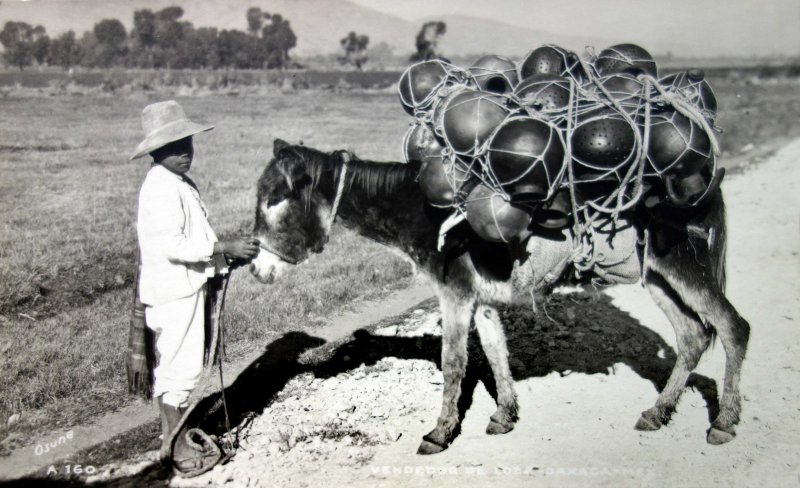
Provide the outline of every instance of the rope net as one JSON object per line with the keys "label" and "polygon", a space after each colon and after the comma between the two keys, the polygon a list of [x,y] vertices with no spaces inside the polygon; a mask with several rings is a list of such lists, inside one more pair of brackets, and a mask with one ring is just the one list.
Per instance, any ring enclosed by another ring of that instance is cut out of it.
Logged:
{"label": "rope net", "polygon": [[[429,192],[439,191],[454,196],[442,204],[468,220],[478,234],[490,240],[508,241],[536,232],[537,218],[537,211],[558,209],[565,214],[564,224],[570,221],[574,252],[573,263],[579,271],[592,269],[596,261],[593,251],[594,231],[600,221],[616,224],[624,214],[645,201],[688,208],[700,203],[710,190],[719,150],[715,135],[716,100],[701,71],[693,70],[657,79],[657,65],[645,50],[633,44],[620,44],[595,53],[589,48],[583,57],[552,44],[532,50],[517,66],[517,84],[504,92],[483,90],[477,78],[492,76],[491,66],[483,65],[466,69],[439,61],[426,61],[410,66],[401,78],[400,97],[405,109],[415,117],[415,126],[426,125],[442,146],[420,158],[426,166],[441,165],[434,173],[446,175],[436,185],[427,183],[421,172],[420,183]],[[498,212],[498,202],[527,211],[533,222],[518,232],[519,221],[505,206]],[[493,74],[512,80],[507,66],[500,66]],[[409,157],[412,138],[404,138],[405,154]],[[489,215],[479,223],[470,214]],[[417,86],[412,86],[415,79],[429,80]],[[488,191],[476,192],[475,187],[485,187]]]}

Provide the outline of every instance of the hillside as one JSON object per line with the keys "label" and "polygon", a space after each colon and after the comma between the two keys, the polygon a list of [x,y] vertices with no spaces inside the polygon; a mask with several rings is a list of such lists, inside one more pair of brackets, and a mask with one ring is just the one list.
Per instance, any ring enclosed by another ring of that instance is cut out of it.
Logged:
{"label": "hillside", "polygon": [[[774,37],[785,41],[785,45],[776,45],[769,50],[756,46],[762,41],[731,28],[713,37],[698,36],[698,27],[685,16],[696,14],[715,21],[707,26],[740,25],[752,16],[754,27],[767,28],[766,21],[758,22],[752,6],[743,14],[704,4],[675,10],[669,23],[646,21],[644,26],[630,26],[607,12],[602,16],[569,20],[555,17],[535,17],[529,25],[516,18],[502,17],[501,21],[478,16],[478,12],[469,8],[433,17],[423,9],[415,20],[386,13],[350,0],[124,0],[1,0],[0,5],[0,24],[14,20],[43,25],[51,36],[71,29],[80,35],[102,19],[117,18],[131,29],[134,10],[145,8],[156,11],[176,4],[184,7],[184,18],[198,27],[209,26],[225,29],[246,29],[246,9],[257,6],[266,12],[279,13],[289,20],[298,38],[293,55],[308,56],[340,52],[339,40],[351,31],[369,35],[372,47],[383,44],[402,58],[413,51],[415,36],[424,21],[439,20],[446,22],[447,32],[441,43],[441,53],[452,58],[471,58],[479,54],[496,53],[518,58],[533,48],[545,43],[558,44],[580,52],[587,46],[602,47],[623,42],[637,42],[657,56],[694,57],[726,56],[738,57],[762,50],[761,57],[794,52],[788,46],[796,45],[797,34],[791,21],[772,27]],[[609,30],[600,27],[618,24],[621,28]]]}
{"label": "hillside", "polygon": [[101,19],[118,18],[130,30],[134,11],[143,8],[159,10],[168,6],[183,3],[184,18],[197,26],[211,26],[223,29],[246,29],[245,13],[248,8],[256,6],[267,12],[278,12],[288,19],[299,39],[294,54],[309,55],[339,51],[339,40],[352,30],[369,35],[372,47],[384,42],[398,54],[409,53],[414,50],[414,38],[423,22],[430,20],[444,20],[449,27],[441,45],[442,51],[449,56],[462,56],[491,52],[516,57],[545,42],[557,43],[580,50],[588,43],[608,44],[600,39],[588,39],[524,28],[500,22],[463,15],[450,15],[413,22],[352,3],[346,0],[225,0],[195,0],[191,2],[176,0],[31,0],[27,1],[3,1],[0,5],[0,25],[11,19],[44,25],[51,36],[71,29],[80,35]]}
{"label": "hillside", "polygon": [[557,44],[581,52],[587,44],[604,47],[610,43],[602,39],[598,38],[593,39],[519,27],[511,24],[461,15],[448,15],[429,20],[443,20],[447,25],[447,32],[440,44],[441,51],[446,54],[454,53],[458,55],[472,55],[490,52],[505,55],[516,59],[520,58],[532,49],[546,43]]}

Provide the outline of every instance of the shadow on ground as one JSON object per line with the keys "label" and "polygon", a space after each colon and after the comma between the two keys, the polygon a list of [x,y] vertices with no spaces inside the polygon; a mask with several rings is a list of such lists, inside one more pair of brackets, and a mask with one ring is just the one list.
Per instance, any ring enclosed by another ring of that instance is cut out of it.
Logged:
{"label": "shadow on ground", "polygon": [[[609,374],[617,364],[625,364],[660,391],[664,386],[675,361],[674,351],[660,336],[611,304],[607,295],[578,293],[567,295],[553,295],[537,314],[523,305],[500,310],[507,334],[512,374],[517,381],[557,372],[563,375],[572,373]],[[410,337],[375,335],[373,331],[383,325],[403,323],[410,314],[386,320],[369,330],[360,329],[346,340],[331,344],[302,332],[290,332],[266,346],[263,352],[225,391],[224,397],[231,426],[239,425],[263,411],[292,377],[309,372],[318,377],[326,378],[350,371],[362,365],[372,365],[386,357],[429,360],[440,367],[441,337],[432,335]],[[494,379],[481,349],[477,335],[473,329],[469,342],[469,363],[463,384],[460,411],[462,418],[470,405],[475,387],[481,381],[492,396],[496,396]],[[187,418],[184,428],[198,426],[207,432],[219,435],[225,433],[225,411],[222,394],[218,392],[203,399]],[[714,380],[693,373],[688,384],[700,391],[707,404],[709,422],[718,414],[717,386]],[[157,485],[167,479],[169,472],[154,466],[132,477],[114,480],[101,486],[126,486]],[[2,486],[75,486],[75,480],[60,480],[41,476],[11,482]],[[436,303],[431,299],[423,308],[436,308]],[[643,410],[652,405],[642,405]]]}

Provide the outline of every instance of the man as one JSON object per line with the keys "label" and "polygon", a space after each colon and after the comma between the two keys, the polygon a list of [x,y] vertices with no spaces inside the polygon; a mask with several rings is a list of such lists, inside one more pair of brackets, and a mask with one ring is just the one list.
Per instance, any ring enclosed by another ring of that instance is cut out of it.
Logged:
{"label": "man", "polygon": [[154,161],[142,185],[139,196],[137,226],[141,265],[138,287],[139,299],[145,306],[145,324],[155,332],[158,364],[154,371],[153,397],[158,399],[162,419],[163,441],[162,453],[172,453],[171,459],[178,474],[195,475],[208,470],[219,460],[219,450],[211,453],[197,450],[179,435],[172,446],[167,445],[187,406],[190,395],[197,385],[203,369],[205,334],[205,308],[208,278],[228,272],[228,262],[247,263],[258,254],[259,243],[256,239],[240,238],[224,241],[218,240],[207,219],[207,210],[201,199],[196,186],[186,174],[191,169],[194,153],[192,136],[214,128],[189,121],[180,105],[173,100],[148,105],[142,112],[142,126],[146,137],[139,145],[131,160],[150,154]]}

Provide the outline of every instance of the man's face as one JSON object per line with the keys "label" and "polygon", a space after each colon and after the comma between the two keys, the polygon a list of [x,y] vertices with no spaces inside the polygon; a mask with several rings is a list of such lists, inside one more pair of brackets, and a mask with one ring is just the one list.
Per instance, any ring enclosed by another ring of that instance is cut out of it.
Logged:
{"label": "man's face", "polygon": [[156,150],[152,154],[154,161],[174,173],[180,175],[187,173],[191,166],[193,159],[193,149],[192,136],[176,141]]}

